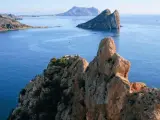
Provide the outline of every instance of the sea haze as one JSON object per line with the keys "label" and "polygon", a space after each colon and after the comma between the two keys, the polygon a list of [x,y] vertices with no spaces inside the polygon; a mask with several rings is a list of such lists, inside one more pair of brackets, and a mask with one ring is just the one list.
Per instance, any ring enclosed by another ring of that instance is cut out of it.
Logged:
{"label": "sea haze", "polygon": [[42,73],[43,69],[45,69],[49,61],[53,57],[60,57],[64,55],[73,54],[77,54],[85,58],[89,61],[93,59],[96,54],[100,40],[111,35],[114,39],[117,47],[117,52],[122,56],[127,59],[131,62],[131,69],[129,75],[129,80],[132,81],[145,82],[148,86],[153,87],[160,87],[159,72],[160,74],[160,50],[159,52],[160,44],[160,16],[135,15],[131,16],[123,15],[121,17],[121,25],[123,26],[120,31],[120,33],[114,32],[84,30],[75,27],[77,24],[85,22],[92,17],[61,17],[57,16],[49,17],[34,17],[36,18],[28,17],[24,18],[21,22],[29,25],[38,26],[51,26],[54,28],[42,29],[33,29],[23,30],[17,31],[5,32],[0,33],[0,64],[1,68],[0,75],[0,107],[0,120],[5,120],[11,109],[15,107],[18,97],[19,91],[36,75]]}

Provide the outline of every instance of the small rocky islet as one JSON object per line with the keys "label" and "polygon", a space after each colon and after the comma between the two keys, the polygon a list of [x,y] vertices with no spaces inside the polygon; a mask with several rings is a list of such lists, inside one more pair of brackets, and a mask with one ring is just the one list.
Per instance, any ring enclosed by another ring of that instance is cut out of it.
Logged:
{"label": "small rocky islet", "polygon": [[116,30],[119,30],[121,26],[120,23],[120,18],[119,13],[116,9],[112,14],[111,11],[108,9],[105,10],[100,14],[94,18],[85,23],[84,23],[77,25],[77,27],[85,29],[98,30],[114,30],[112,29]]}
{"label": "small rocky islet", "polygon": [[109,37],[110,38],[105,38],[100,42],[97,54],[95,58],[89,63],[86,60],[79,56],[65,56],[61,58],[57,59],[55,58],[51,59],[47,67],[41,75],[37,75],[25,88],[20,91],[17,107],[13,110],[7,120],[160,120],[160,90],[155,88],[151,88],[147,87],[144,83],[137,82],[133,83],[128,80],[128,74],[130,69],[131,63],[116,53],[116,47],[113,39]]}

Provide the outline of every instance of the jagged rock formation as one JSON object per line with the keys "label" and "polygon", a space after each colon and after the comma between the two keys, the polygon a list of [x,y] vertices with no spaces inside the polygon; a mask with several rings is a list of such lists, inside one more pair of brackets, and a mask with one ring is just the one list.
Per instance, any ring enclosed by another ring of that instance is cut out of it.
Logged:
{"label": "jagged rock formation", "polygon": [[10,118],[10,120],[36,120],[34,119],[42,120],[46,119],[47,120],[65,120],[70,119],[74,120],[79,119],[83,119],[85,118],[85,114],[84,91],[85,93],[84,88],[85,83],[83,79],[82,80],[83,75],[82,75],[85,71],[85,70],[88,65],[87,61],[83,59],[78,56],[66,56],[62,58],[57,60],[58,59],[53,58],[50,62],[46,70],[45,69],[43,75],[38,76],[27,85],[26,88],[21,91],[20,94],[18,107],[14,110]]}
{"label": "jagged rock formation", "polygon": [[77,25],[77,27],[85,29],[101,30],[107,30],[116,29],[120,29],[120,17],[118,12],[116,9],[112,14],[111,11],[108,9],[105,10],[100,14],[96,17],[91,20],[88,21],[88,22]]}
{"label": "jagged rock formation", "polygon": [[59,59],[53,58],[50,62],[48,66],[44,71],[42,75],[37,76],[20,92],[18,105],[17,106],[10,115],[8,119],[11,120],[160,120],[160,90],[156,89],[149,88],[143,83],[135,82],[137,83],[130,83],[128,79],[128,74],[130,67],[130,62],[126,60],[116,53],[116,48],[114,42],[111,38],[104,38],[101,42],[96,56],[93,61],[89,63],[84,59],[78,56],[65,56]]}
{"label": "jagged rock formation", "polygon": [[99,10],[98,9],[93,7],[89,8],[81,7],[76,7],[76,6],[72,8],[66,12],[58,14],[56,15],[59,16],[97,16],[99,14]]}

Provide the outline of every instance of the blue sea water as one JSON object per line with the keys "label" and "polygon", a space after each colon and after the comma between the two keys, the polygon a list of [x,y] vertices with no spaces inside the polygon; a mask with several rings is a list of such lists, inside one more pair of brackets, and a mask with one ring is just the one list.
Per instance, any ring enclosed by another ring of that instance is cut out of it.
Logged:
{"label": "blue sea water", "polygon": [[160,82],[159,78],[160,72],[160,31],[160,16],[156,15],[121,15],[121,23],[123,27],[121,28],[120,33],[114,32],[84,30],[74,27],[78,24],[86,21],[92,18],[90,17],[42,17],[34,18],[26,17],[20,22],[35,26],[53,26],[53,28],[43,29],[32,29],[16,31],[4,32],[0,33],[0,99],[0,120],[5,120],[11,109],[15,107],[17,102],[19,92],[35,75],[40,74],[47,65],[49,61],[52,57],[60,57],[64,55],[73,54],[78,54],[83,57],[90,61],[95,57],[97,51],[99,42],[105,37],[110,36],[114,38],[116,45],[118,53],[122,56],[130,61],[132,66],[131,67],[129,75],[129,80],[132,81],[145,82],[148,86],[153,87],[160,87]]}

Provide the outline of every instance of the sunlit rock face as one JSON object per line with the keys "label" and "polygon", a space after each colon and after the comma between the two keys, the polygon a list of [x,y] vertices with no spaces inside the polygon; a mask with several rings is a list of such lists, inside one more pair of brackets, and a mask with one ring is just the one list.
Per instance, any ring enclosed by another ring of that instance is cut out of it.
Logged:
{"label": "sunlit rock face", "polygon": [[112,14],[111,11],[108,9],[105,10],[100,14],[96,17],[91,20],[88,21],[88,22],[77,25],[77,27],[85,29],[100,30],[113,30],[111,29],[119,30],[120,28],[120,18],[119,13],[116,9]]}
{"label": "sunlit rock face", "polygon": [[[128,74],[131,66],[130,62],[122,57],[116,53],[116,47],[113,38],[105,38],[100,42],[98,50],[97,56],[89,63],[84,59],[79,56],[65,56],[59,59],[54,58],[50,60],[49,64],[42,74],[35,77],[20,93],[19,97],[19,101],[16,108],[12,111],[8,119],[11,120],[160,120],[160,91],[157,89],[148,88],[144,83],[137,82],[135,83],[130,83],[128,79]],[[110,14],[109,9],[106,14]]]}
{"label": "sunlit rock face", "polygon": [[88,120],[106,120],[107,118],[115,120],[121,119],[119,115],[121,110],[123,106],[125,95],[129,94],[130,88],[130,84],[127,78],[128,78],[128,74],[130,66],[130,62],[126,60],[120,56],[116,53],[116,47],[114,42],[112,38],[106,38],[101,41],[97,55],[94,60],[90,63],[88,67],[88,71],[86,71],[86,82],[85,86],[86,94],[85,92],[86,98],[86,104],[88,112],[87,115]]}

